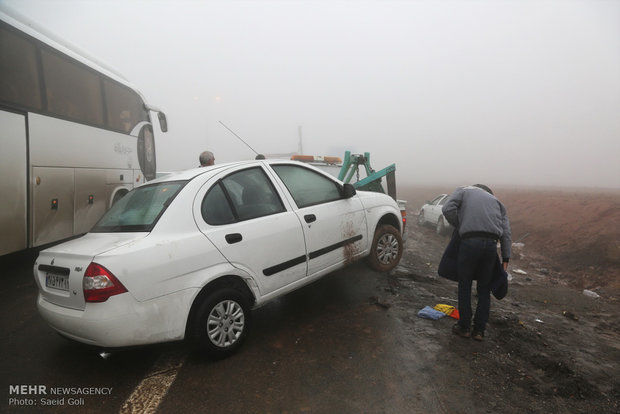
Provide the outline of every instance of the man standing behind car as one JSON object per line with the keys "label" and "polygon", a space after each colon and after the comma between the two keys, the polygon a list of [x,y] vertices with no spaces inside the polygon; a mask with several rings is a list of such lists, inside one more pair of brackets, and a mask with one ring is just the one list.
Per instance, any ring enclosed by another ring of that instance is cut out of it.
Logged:
{"label": "man standing behind car", "polygon": [[214,165],[214,159],[215,161],[214,154],[210,151],[203,151],[199,156],[200,167],[204,167]]}
{"label": "man standing behind car", "polygon": [[[482,341],[489,316],[490,308],[490,285],[497,253],[497,241],[501,241],[501,253],[504,271],[507,269],[511,253],[511,230],[505,207],[493,194],[490,188],[481,184],[457,188],[448,198],[443,207],[442,212],[448,222],[455,227],[459,234],[461,239],[459,247],[457,263],[458,285],[458,307],[460,318],[457,324],[453,325],[453,333],[466,338],[472,337],[476,340]],[[478,298],[475,315],[473,321],[473,332],[469,332],[472,318],[471,301],[471,288],[473,279],[477,279],[477,288]]]}

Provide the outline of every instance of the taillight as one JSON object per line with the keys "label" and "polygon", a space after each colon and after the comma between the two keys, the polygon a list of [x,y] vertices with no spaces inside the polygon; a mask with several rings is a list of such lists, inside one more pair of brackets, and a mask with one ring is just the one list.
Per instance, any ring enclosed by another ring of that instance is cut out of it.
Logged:
{"label": "taillight", "polygon": [[117,278],[109,271],[105,267],[93,262],[88,267],[85,272],[83,282],[83,287],[84,297],[86,302],[105,302],[109,297],[126,292],[128,291]]}
{"label": "taillight", "polygon": [[402,222],[402,229],[403,229],[402,233],[404,234],[405,230],[406,222],[407,224],[406,210],[401,210]]}

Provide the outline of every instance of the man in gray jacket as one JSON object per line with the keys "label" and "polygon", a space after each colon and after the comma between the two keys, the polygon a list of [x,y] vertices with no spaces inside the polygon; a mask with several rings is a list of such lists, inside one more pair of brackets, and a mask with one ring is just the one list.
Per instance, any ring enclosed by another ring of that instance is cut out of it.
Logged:
{"label": "man in gray jacket", "polygon": [[[443,207],[442,212],[447,221],[458,231],[461,239],[458,255],[458,306],[460,317],[459,321],[452,329],[454,333],[466,338],[472,337],[478,341],[482,341],[489,316],[490,306],[490,285],[494,265],[497,253],[497,240],[501,242],[501,253],[504,270],[507,270],[511,252],[511,232],[509,222],[504,205],[494,196],[490,188],[481,184],[457,188],[448,198]],[[471,299],[471,289],[473,279],[477,280],[478,301],[473,321],[473,330],[470,334],[470,328],[472,320]]]}

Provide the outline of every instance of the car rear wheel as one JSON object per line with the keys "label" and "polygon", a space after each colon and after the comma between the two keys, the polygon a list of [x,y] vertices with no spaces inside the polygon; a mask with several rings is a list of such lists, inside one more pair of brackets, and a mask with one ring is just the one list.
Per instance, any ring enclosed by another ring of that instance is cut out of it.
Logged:
{"label": "car rear wheel", "polygon": [[224,358],[233,354],[242,344],[247,336],[251,323],[250,304],[244,295],[237,290],[230,288],[224,288],[216,291],[207,296],[200,304],[194,320],[194,338],[200,348],[213,358]]}
{"label": "car rear wheel", "polygon": [[391,270],[397,266],[402,256],[403,242],[400,232],[394,227],[390,225],[382,225],[377,228],[374,236],[368,261],[371,267],[377,271],[386,272]]}

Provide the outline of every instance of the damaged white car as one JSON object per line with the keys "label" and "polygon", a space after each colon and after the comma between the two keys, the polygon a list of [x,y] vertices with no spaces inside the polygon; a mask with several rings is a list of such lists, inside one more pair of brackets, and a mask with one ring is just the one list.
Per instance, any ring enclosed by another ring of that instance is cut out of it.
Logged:
{"label": "damaged white car", "polygon": [[448,222],[443,215],[442,210],[443,205],[448,198],[448,194],[441,194],[431,201],[427,201],[421,208],[418,217],[418,224],[421,225],[430,224],[435,226],[437,234],[441,235],[451,233],[454,229]]}
{"label": "damaged white car", "polygon": [[77,341],[103,348],[113,348],[192,338],[198,346],[214,357],[224,357],[236,351],[247,335],[251,322],[251,309],[309,283],[360,258],[368,258],[369,265],[380,271],[389,271],[399,263],[403,249],[401,216],[396,201],[384,194],[359,191],[310,166],[287,160],[262,160],[230,163],[170,174],[134,189],[112,207],[88,234],[40,252],[34,267],[35,278],[39,288],[38,309],[43,318],[60,334]]}

